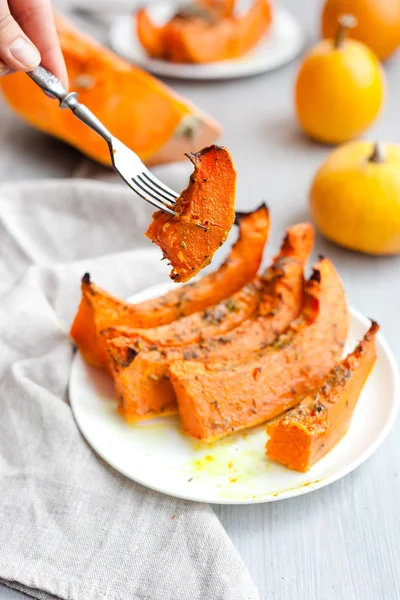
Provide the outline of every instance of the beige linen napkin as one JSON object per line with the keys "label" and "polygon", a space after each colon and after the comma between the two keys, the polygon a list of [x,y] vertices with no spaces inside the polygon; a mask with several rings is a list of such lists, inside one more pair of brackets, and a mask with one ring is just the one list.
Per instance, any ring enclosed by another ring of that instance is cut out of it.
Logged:
{"label": "beige linen napkin", "polygon": [[146,244],[143,235],[151,211],[125,188],[98,182],[54,181],[0,185],[0,581],[40,599],[93,600],[257,600],[257,592],[242,562],[212,510],[206,505],[182,501],[150,491],[120,475],[101,460],[84,441],[74,421],[68,402],[67,385],[74,350],[67,333],[79,299],[79,281],[83,272],[90,271],[95,281],[123,297],[154,283],[154,278],[166,277],[164,265],[160,262],[159,273],[135,262],[135,248]]}

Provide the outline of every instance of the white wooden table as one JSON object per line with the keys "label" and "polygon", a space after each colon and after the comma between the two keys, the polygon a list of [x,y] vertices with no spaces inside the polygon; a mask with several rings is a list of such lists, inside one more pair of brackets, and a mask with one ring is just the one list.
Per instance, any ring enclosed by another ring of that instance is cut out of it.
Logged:
{"label": "white wooden table", "polygon": [[[246,564],[259,588],[261,600],[398,600],[400,596],[400,421],[389,438],[371,459],[352,474],[328,487],[305,496],[253,507],[217,506],[215,510]],[[330,150],[306,140],[297,130],[293,117],[293,81],[297,66],[296,62],[278,71],[251,79],[213,83],[172,82],[173,86],[218,119],[224,127],[223,143],[231,150],[239,174],[238,189],[238,208],[249,209],[266,200],[272,212],[272,236],[270,252],[276,249],[285,226],[308,218],[307,191],[316,168]],[[315,250],[332,258],[344,279],[350,303],[365,314],[378,320],[397,357],[400,358],[400,257],[379,259],[347,253],[318,237]],[[0,103],[0,176],[2,181],[34,178],[102,175],[102,170],[65,145],[32,131],[21,124]],[[367,137],[400,143],[400,54],[385,66],[389,83],[389,97],[381,118]],[[310,43],[316,38],[320,0],[281,0],[297,14],[307,31]],[[0,598],[15,600],[24,596],[0,586]]]}

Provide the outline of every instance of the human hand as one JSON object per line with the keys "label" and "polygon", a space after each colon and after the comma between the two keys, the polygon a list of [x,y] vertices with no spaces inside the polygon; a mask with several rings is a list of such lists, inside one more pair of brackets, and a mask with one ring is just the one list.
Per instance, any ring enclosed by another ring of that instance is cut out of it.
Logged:
{"label": "human hand", "polygon": [[40,63],[60,79],[68,90],[68,77],[57,34],[50,0],[0,0],[0,76],[13,71],[30,71]]}

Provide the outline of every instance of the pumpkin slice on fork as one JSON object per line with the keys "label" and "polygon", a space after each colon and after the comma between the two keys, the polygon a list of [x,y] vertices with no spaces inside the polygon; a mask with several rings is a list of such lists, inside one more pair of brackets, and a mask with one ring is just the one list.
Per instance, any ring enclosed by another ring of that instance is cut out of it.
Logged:
{"label": "pumpkin slice on fork", "polygon": [[213,255],[225,241],[234,222],[235,217],[236,173],[230,155],[226,148],[213,145],[197,153],[187,154],[194,166],[194,171],[190,177],[189,184],[176,201],[173,217],[162,210],[154,213],[152,222],[145,235],[160,247],[165,258],[169,260],[172,266],[170,277],[176,282],[186,282],[211,262]]}

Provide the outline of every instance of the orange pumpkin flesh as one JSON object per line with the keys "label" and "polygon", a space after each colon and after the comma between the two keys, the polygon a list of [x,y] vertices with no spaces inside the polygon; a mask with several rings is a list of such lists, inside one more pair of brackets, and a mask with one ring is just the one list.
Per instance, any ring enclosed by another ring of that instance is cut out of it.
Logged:
{"label": "orange pumpkin flesh", "polygon": [[[148,164],[181,160],[183,153],[207,146],[219,136],[220,129],[216,122],[147,73],[128,63],[77,30],[63,18],[57,17],[57,27],[69,77],[70,88],[79,93],[79,101],[88,106],[110,131],[116,137],[133,150]],[[57,102],[45,96],[38,86],[23,73],[16,73],[0,79],[0,86],[6,99],[14,110],[31,125],[65,141],[99,162],[111,165],[107,144],[95,133],[82,123],[68,110],[60,110]]]}
{"label": "orange pumpkin flesh", "polygon": [[[173,361],[182,360],[218,361],[243,358],[272,342],[279,332],[284,332],[293,319],[297,317],[301,311],[303,299],[303,269],[312,247],[313,231],[311,225],[305,224],[295,226],[289,229],[280,253],[260,278],[260,302],[256,314],[228,333],[207,337],[207,327],[197,329],[202,333],[201,342],[196,344],[178,344],[168,347],[157,342],[155,335],[150,345],[144,336],[121,337],[110,340],[107,344],[110,360],[110,365],[117,393],[119,411],[127,421],[136,421],[162,415],[170,414],[177,409],[174,392],[168,377],[169,366]],[[239,293],[225,301],[225,306],[234,314],[238,308],[236,304]],[[199,320],[204,323],[204,313],[200,313]],[[189,317],[180,321],[189,321]]]}
{"label": "orange pumpkin flesh", "polygon": [[162,211],[154,213],[153,220],[145,235],[160,247],[164,255],[170,262],[172,266],[170,277],[176,282],[185,282],[195,276],[199,271],[210,263],[214,254],[225,241],[233,224],[235,216],[234,208],[236,188],[236,172],[233,166],[231,157],[225,147],[211,146],[195,154],[187,154],[195,167],[188,186],[177,200],[173,217]]}
{"label": "orange pumpkin flesh", "polygon": [[139,39],[149,55],[154,58],[160,58],[178,63],[204,63],[235,58],[245,55],[257,44],[269,28],[272,19],[271,6],[269,0],[255,0],[245,15],[236,17],[232,15],[233,5],[223,5],[222,9],[218,8],[219,3],[208,0],[207,2],[197,2],[194,6],[204,11],[204,15],[183,16],[179,14],[173,17],[166,25],[159,27],[153,24],[146,10],[142,8],[137,15],[137,30]]}
{"label": "orange pumpkin flesh", "polygon": [[293,409],[267,427],[267,432],[270,437],[267,443],[266,452],[268,457],[294,470],[305,472],[314,464],[329,452],[348,430],[358,398],[376,359],[376,351],[375,340],[379,327],[375,322],[353,353],[331,369],[320,386],[311,392]]}
{"label": "orange pumpkin flesh", "polygon": [[182,317],[205,309],[216,304],[239,290],[255,277],[262,260],[263,250],[269,233],[269,211],[264,205],[251,213],[238,215],[239,236],[226,260],[220,268],[195,282],[169,292],[163,296],[134,305],[115,298],[91,282],[88,275],[82,279],[82,299],[71,329],[71,335],[88,363],[103,368],[108,367],[105,339],[100,332],[110,327],[121,326],[140,328],[149,328],[167,324]]}
{"label": "orange pumpkin flesh", "polygon": [[178,401],[180,417],[184,431],[191,436],[209,442],[225,436],[233,432],[265,422],[292,407],[298,402],[298,395],[318,383],[340,357],[348,329],[348,311],[342,284],[332,264],[326,259],[321,259],[306,287],[305,305],[302,315],[292,323],[287,332],[279,337],[272,345],[242,361],[209,362],[177,361],[171,364],[169,373]]}

